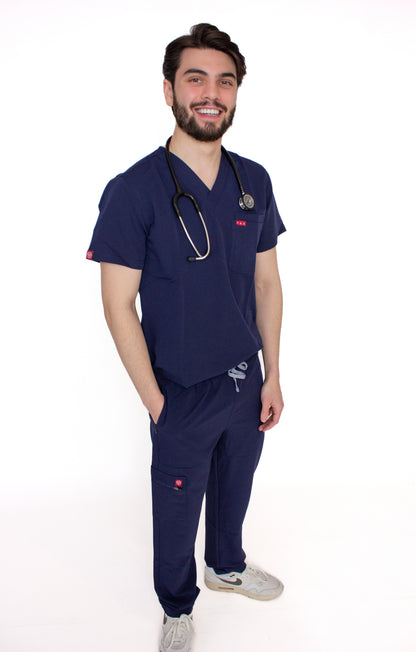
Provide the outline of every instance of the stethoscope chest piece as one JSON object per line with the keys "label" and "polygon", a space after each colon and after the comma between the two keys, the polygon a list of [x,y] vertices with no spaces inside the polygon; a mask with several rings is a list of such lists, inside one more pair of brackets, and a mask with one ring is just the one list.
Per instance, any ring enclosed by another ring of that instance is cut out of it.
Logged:
{"label": "stethoscope chest piece", "polygon": [[253,196],[248,193],[244,193],[239,199],[239,205],[242,210],[253,210],[255,205],[255,202]]}

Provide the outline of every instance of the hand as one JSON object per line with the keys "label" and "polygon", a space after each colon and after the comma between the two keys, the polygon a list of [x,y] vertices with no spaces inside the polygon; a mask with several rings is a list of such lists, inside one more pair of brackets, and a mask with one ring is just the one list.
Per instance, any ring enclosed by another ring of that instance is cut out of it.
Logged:
{"label": "hand", "polygon": [[260,418],[262,423],[258,429],[264,432],[275,426],[279,421],[284,405],[282,394],[279,381],[269,379],[264,382],[261,391],[261,398],[262,408]]}
{"label": "hand", "polygon": [[163,409],[165,400],[164,396],[161,392],[160,394],[155,402],[155,405],[150,408],[149,407],[149,412],[152,419],[156,426],[160,416],[160,415]]}

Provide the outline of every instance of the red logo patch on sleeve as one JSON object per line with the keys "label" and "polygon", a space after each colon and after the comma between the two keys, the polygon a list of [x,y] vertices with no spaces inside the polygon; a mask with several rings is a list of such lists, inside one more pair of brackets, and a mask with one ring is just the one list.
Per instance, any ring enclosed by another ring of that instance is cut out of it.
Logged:
{"label": "red logo patch on sleeve", "polygon": [[92,260],[94,251],[92,250],[88,250],[90,251],[87,251],[86,257],[88,260]]}
{"label": "red logo patch on sleeve", "polygon": [[246,226],[246,221],[240,220],[236,220],[236,225],[241,226]]}
{"label": "red logo patch on sleeve", "polygon": [[175,487],[182,488],[182,480],[180,479],[176,479],[175,482]]}

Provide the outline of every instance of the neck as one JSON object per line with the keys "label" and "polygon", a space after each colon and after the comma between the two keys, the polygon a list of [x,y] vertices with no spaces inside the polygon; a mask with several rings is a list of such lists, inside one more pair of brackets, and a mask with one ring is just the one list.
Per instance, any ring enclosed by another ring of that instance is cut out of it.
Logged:
{"label": "neck", "polygon": [[176,125],[169,147],[170,151],[183,160],[201,179],[209,188],[212,188],[218,173],[221,157],[221,139],[211,142],[198,141],[187,134]]}

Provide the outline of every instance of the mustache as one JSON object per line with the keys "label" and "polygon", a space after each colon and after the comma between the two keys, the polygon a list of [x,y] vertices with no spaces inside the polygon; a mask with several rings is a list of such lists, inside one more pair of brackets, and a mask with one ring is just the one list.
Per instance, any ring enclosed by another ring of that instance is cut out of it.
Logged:
{"label": "mustache", "polygon": [[223,111],[223,112],[227,112],[227,107],[222,104],[216,100],[212,100],[212,101],[207,100],[203,102],[195,102],[191,103],[190,108],[209,106],[217,108]]}

